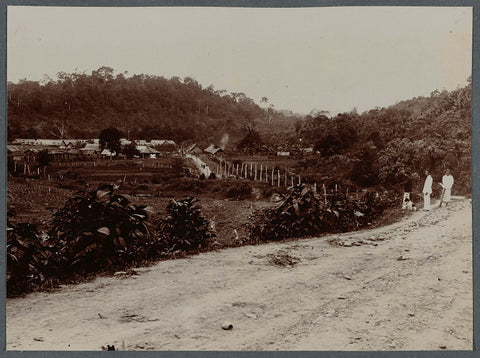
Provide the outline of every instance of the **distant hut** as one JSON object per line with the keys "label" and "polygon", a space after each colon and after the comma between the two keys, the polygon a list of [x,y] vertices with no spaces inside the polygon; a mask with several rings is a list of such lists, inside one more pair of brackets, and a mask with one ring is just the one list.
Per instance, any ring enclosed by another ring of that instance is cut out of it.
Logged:
{"label": "distant hut", "polygon": [[113,157],[117,154],[114,150],[113,153],[110,149],[106,148],[102,150],[100,154],[101,156],[106,157],[112,158]]}
{"label": "distant hut", "polygon": [[144,158],[150,158],[154,159],[158,157],[157,156],[161,154],[158,150],[157,152],[157,150],[145,145],[137,145],[137,149],[140,153],[143,159]]}
{"label": "distant hut", "polygon": [[21,147],[13,145],[7,145],[7,157],[13,159],[13,161],[18,162],[23,160],[24,158],[24,151]]}
{"label": "distant hut", "polygon": [[62,140],[62,141],[58,147],[60,149],[69,149],[73,147],[73,142],[69,141]]}
{"label": "distant hut", "polygon": [[211,156],[220,157],[222,157],[225,152],[224,151],[222,148],[212,144],[203,151],[205,152]]}
{"label": "distant hut", "polygon": [[177,151],[177,147],[176,143],[172,140],[151,140],[150,142],[150,146],[152,147],[163,154],[168,154],[166,155],[173,153]]}
{"label": "distant hut", "polygon": [[86,147],[81,148],[80,151],[83,155],[88,156],[93,156],[101,153],[101,149],[100,144],[96,143],[88,143],[84,146]]}

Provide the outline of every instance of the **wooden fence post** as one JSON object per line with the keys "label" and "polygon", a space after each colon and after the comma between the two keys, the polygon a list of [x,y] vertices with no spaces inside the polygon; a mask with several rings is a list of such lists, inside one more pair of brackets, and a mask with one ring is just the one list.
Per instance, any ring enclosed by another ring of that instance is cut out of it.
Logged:
{"label": "wooden fence post", "polygon": [[272,168],[271,183],[272,188],[274,185],[274,168]]}
{"label": "wooden fence post", "polygon": [[325,184],[323,184],[324,198],[326,206],[327,204],[327,196]]}
{"label": "wooden fence post", "polygon": [[257,163],[255,163],[255,172],[254,179],[256,182],[257,178]]}
{"label": "wooden fence post", "polygon": [[262,181],[262,174],[263,168],[263,164],[261,164],[260,169],[260,175],[259,180]]}
{"label": "wooden fence post", "polygon": [[280,183],[281,179],[280,174],[280,170],[277,170],[278,184],[277,186],[280,187]]}

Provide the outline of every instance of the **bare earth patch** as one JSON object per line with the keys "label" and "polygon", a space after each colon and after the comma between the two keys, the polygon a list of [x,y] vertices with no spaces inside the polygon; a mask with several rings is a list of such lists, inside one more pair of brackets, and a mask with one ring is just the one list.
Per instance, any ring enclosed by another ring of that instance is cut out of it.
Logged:
{"label": "bare earth patch", "polygon": [[[56,292],[42,292],[7,300],[7,350],[101,350],[101,346],[114,345],[118,349],[135,350],[471,350],[473,346],[472,247],[471,203],[466,199],[429,212],[418,212],[402,222],[376,229],[295,241],[234,248],[201,254],[190,258],[160,262],[146,270],[136,269],[134,275],[121,274],[111,277],[100,277],[91,282],[63,287]],[[221,325],[228,320],[233,326],[232,330],[222,330]]]}

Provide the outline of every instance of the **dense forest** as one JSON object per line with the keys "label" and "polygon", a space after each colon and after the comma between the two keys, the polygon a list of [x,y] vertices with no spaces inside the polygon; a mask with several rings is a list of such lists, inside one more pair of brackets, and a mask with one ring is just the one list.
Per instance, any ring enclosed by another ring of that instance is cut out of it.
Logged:
{"label": "dense forest", "polygon": [[[57,73],[57,80],[47,79],[41,82],[22,80],[17,83],[8,83],[8,140],[16,138],[97,138],[102,129],[112,126],[122,131],[125,135],[135,139],[172,139],[178,142],[189,141],[219,142],[227,133],[230,138],[239,138],[261,121],[272,122],[272,116],[276,123],[289,122],[288,117],[279,112],[274,111],[271,106],[263,109],[243,93],[228,93],[224,90],[217,90],[212,86],[204,88],[192,77],[167,79],[163,77],[140,74],[127,77],[127,73],[114,74],[114,69],[107,67],[102,67],[89,74],[81,73]],[[268,107],[268,99],[264,97],[258,101]]]}
{"label": "dense forest", "polygon": [[[428,96],[402,101],[386,108],[375,108],[360,114],[356,110],[331,117],[328,112],[317,110],[304,118],[289,112],[275,110],[266,97],[259,100],[263,108],[243,93],[228,93],[224,90],[217,90],[212,86],[204,88],[193,78],[167,78],[141,74],[128,77],[126,73],[114,74],[114,69],[102,67],[88,75],[83,73],[59,73],[56,80],[48,79],[38,82],[24,80],[8,84],[8,138],[97,138],[101,130],[111,126],[117,128],[132,139],[172,139],[179,143],[211,143],[227,145],[227,149],[238,149],[246,152],[288,150],[299,157],[298,170],[305,174],[305,180],[337,182],[349,186],[367,187],[378,186],[388,187],[400,185],[410,175],[416,177],[419,184],[423,179],[423,170],[428,169],[438,178],[447,167],[453,171],[458,188],[463,192],[470,192],[471,134],[471,77],[466,86],[452,91],[434,91]],[[302,154],[301,148],[314,147],[313,154]]]}
{"label": "dense forest", "polygon": [[316,180],[325,179],[342,181],[348,185],[357,185],[361,187],[378,186],[389,187],[404,182],[407,176],[413,176],[418,185],[423,184],[424,170],[430,170],[438,182],[447,167],[451,169],[455,177],[457,190],[465,193],[471,191],[471,97],[472,85],[469,77],[467,86],[451,91],[434,91],[427,97],[418,97],[400,102],[387,108],[375,108],[360,114],[355,111],[339,114],[332,119],[322,114],[315,116],[308,116],[297,128],[297,135],[303,142],[314,146],[318,154],[304,159],[299,165],[310,169]]}

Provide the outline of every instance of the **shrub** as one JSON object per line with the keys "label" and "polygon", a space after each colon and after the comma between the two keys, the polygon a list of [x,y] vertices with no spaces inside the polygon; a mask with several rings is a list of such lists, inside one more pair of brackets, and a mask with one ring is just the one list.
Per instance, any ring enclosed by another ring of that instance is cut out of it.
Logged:
{"label": "shrub", "polygon": [[297,185],[292,188],[289,196],[276,208],[266,210],[257,214],[252,233],[252,238],[257,241],[276,241],[292,237],[302,237],[314,235],[328,230],[333,228],[336,218],[335,212],[329,208],[316,197],[313,192],[302,185]]}
{"label": "shrub", "polygon": [[7,218],[7,292],[9,297],[27,291],[33,287],[37,287],[44,283],[48,279],[44,276],[48,270],[49,260],[54,251],[48,242],[43,240],[35,226],[25,223],[12,224]]}
{"label": "shrub", "polygon": [[317,235],[324,232],[342,232],[356,229],[369,224],[372,220],[383,212],[385,208],[394,204],[396,199],[384,195],[382,196],[372,192],[367,194],[360,202],[344,200],[338,197],[331,199],[331,202],[324,203],[321,197],[300,184],[293,187],[287,197],[275,208],[257,212],[254,217],[253,225],[251,231],[251,238],[255,241],[276,241],[294,237],[303,237]]}
{"label": "shrub", "polygon": [[199,207],[193,204],[199,200],[191,197],[183,200],[176,200],[172,199],[169,203],[167,207],[168,216],[163,219],[159,219],[157,223],[157,231],[163,234],[170,252],[179,251],[189,252],[198,251],[207,248],[215,242],[215,235],[210,229],[210,223],[203,215]]}
{"label": "shrub", "polygon": [[50,234],[53,237],[57,237],[58,267],[61,271],[58,275],[64,275],[70,273],[84,273],[98,271],[119,263],[133,262],[136,260],[135,251],[136,241],[144,241],[148,239],[148,231],[146,222],[148,218],[148,209],[144,206],[133,205],[125,196],[114,194],[114,185],[104,185],[90,192],[80,192],[75,196],[69,199],[64,207],[55,213]]}

